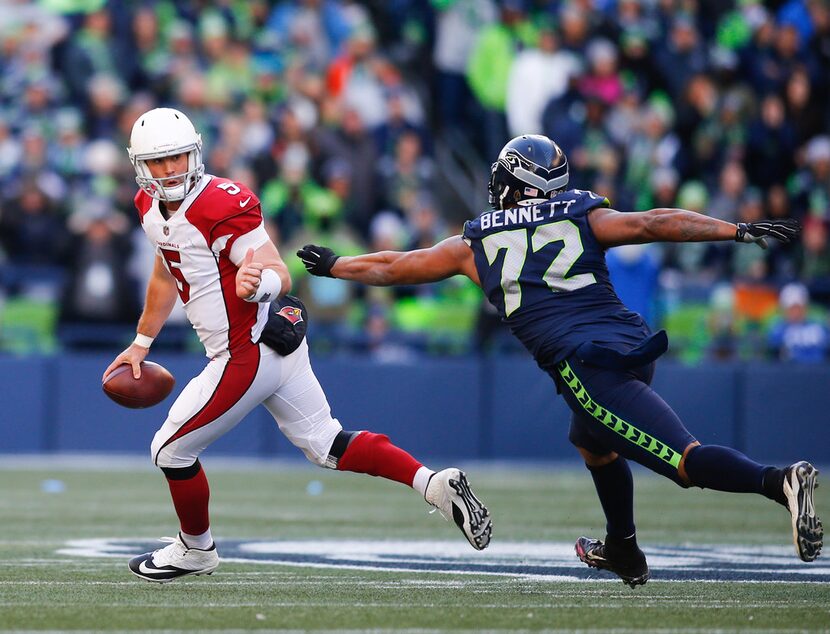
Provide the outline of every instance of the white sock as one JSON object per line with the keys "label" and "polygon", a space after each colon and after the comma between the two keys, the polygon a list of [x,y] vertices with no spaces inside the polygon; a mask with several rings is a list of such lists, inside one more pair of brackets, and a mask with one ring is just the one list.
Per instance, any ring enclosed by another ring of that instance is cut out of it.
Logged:
{"label": "white sock", "polygon": [[181,537],[187,547],[203,550],[210,548],[213,544],[213,540],[210,529],[209,527],[208,530],[199,535],[191,535],[180,531]]}
{"label": "white sock", "polygon": [[435,472],[428,468],[423,466],[421,466],[417,471],[415,475],[411,486],[423,496],[425,493],[430,478]]}

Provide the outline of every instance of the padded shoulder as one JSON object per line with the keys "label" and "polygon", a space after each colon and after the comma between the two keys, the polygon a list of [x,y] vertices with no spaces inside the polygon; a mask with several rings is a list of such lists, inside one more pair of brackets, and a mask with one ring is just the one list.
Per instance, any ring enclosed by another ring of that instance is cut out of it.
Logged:
{"label": "padded shoulder", "polygon": [[139,190],[134,198],[134,203],[139,215],[139,219],[143,224],[144,217],[152,207],[153,199],[147,193],[140,189]]}

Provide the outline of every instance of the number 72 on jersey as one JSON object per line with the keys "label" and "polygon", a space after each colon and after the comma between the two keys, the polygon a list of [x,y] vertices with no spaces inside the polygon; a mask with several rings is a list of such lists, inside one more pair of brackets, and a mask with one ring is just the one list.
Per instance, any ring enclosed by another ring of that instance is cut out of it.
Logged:
{"label": "number 72 on jersey", "polygon": [[[501,271],[501,287],[504,293],[505,316],[508,316],[521,306],[522,297],[521,280],[529,257],[541,257],[536,254],[549,244],[562,241],[563,246],[556,254],[541,277],[553,293],[571,291],[596,283],[596,279],[592,273],[569,275],[570,270],[584,251],[579,229],[571,220],[566,219],[534,227],[520,228],[498,232],[485,237],[481,241],[489,264],[493,265],[500,251],[506,250]],[[532,233],[528,241],[528,232]]]}

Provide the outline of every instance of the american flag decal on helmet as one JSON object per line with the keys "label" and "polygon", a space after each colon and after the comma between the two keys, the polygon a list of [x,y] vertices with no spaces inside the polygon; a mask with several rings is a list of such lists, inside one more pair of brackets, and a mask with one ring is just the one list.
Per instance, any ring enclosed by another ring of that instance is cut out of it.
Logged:
{"label": "american flag decal on helmet", "polygon": [[301,309],[291,306],[285,306],[277,313],[286,319],[293,324],[303,321]]}

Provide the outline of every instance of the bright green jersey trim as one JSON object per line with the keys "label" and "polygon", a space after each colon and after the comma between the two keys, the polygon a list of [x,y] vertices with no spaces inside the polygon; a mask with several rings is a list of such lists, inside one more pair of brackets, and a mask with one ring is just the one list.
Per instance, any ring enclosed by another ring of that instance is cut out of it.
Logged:
{"label": "bright green jersey trim", "polygon": [[678,468],[682,455],[633,425],[623,420],[595,402],[588,393],[566,361],[562,361],[558,366],[558,370],[561,377],[571,390],[585,411],[608,428],[633,443],[660,458],[675,468]]}

